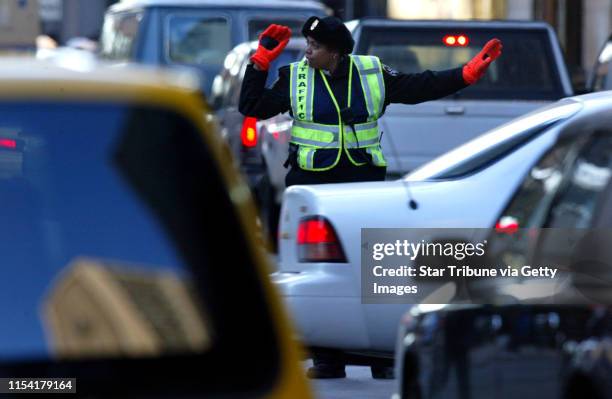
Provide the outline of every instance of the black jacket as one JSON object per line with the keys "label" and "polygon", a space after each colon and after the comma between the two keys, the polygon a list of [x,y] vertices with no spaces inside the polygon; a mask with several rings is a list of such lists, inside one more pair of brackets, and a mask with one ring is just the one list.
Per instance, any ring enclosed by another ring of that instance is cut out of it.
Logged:
{"label": "black jacket", "polygon": [[[384,66],[383,73],[385,88],[385,106],[392,103],[415,104],[444,97],[464,88],[467,87],[462,76],[462,67],[438,72],[428,70],[417,74],[405,74]],[[239,110],[243,115],[266,119],[281,113],[290,111],[289,78],[289,66],[284,66],[279,69],[279,77],[271,89],[264,89],[268,71],[259,71],[248,65],[240,92]],[[336,73],[327,77],[332,90],[339,104],[346,104],[346,97],[348,81],[348,58],[345,58],[338,67]]]}
{"label": "black jacket", "polygon": [[[385,109],[388,104],[392,103],[415,104],[444,97],[468,86],[462,78],[462,67],[438,72],[428,70],[418,74],[406,74],[395,71],[388,67],[383,65],[383,75],[385,87]],[[247,68],[240,93],[239,110],[243,115],[264,119],[289,111],[291,115],[289,77],[290,73],[289,66],[279,67],[279,77],[270,89],[264,88],[267,77],[267,71],[257,71],[251,64]],[[324,173],[299,171],[301,175],[316,175],[317,180],[304,182],[299,178],[298,183],[354,181],[355,168],[364,169],[353,165],[345,159],[341,159],[340,163],[330,171]],[[346,95],[348,91],[348,57],[344,57],[333,75],[327,77],[331,89],[340,107],[346,106],[347,100]],[[366,175],[362,180],[380,180]],[[324,175],[330,177],[325,181],[319,181]]]}

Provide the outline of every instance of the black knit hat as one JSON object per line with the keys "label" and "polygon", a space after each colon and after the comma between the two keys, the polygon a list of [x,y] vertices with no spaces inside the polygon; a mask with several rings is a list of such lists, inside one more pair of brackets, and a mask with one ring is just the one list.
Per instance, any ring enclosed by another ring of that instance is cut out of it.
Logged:
{"label": "black knit hat", "polygon": [[313,16],[306,21],[302,29],[302,34],[306,37],[311,37],[317,41],[325,45],[330,49],[338,51],[342,54],[348,54],[352,52],[354,45],[354,41],[350,32],[339,18],[329,16],[324,18]]}

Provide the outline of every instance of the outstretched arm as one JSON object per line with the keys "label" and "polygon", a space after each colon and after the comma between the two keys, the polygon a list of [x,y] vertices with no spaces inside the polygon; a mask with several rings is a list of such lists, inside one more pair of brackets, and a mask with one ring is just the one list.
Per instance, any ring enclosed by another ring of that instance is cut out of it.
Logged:
{"label": "outstretched arm", "polygon": [[427,70],[421,73],[407,74],[395,71],[385,65],[382,70],[386,88],[385,105],[392,103],[415,104],[441,98],[451,94],[468,86],[464,81],[462,74],[462,68],[458,68],[441,71],[433,71]]}
{"label": "outstretched arm", "polygon": [[385,66],[383,72],[387,94],[385,100],[385,104],[394,103],[415,104],[444,97],[475,83],[485,74],[489,65],[501,55],[502,45],[500,39],[491,39],[478,54],[463,67],[442,71],[431,71],[427,70],[421,73],[407,74],[395,71]]}

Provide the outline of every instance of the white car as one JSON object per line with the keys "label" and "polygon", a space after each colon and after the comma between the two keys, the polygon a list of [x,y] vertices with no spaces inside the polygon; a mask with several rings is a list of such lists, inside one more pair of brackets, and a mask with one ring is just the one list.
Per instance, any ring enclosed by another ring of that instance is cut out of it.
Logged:
{"label": "white car", "polygon": [[401,316],[410,305],[402,304],[361,304],[361,228],[481,228],[490,227],[534,162],[554,144],[561,126],[571,122],[573,115],[580,113],[587,103],[612,103],[610,92],[603,93],[565,99],[507,123],[435,159],[401,180],[382,182],[332,184],[291,187],[285,192],[279,230],[279,269],[272,277],[290,309],[302,341],[311,348],[332,348],[362,355],[391,357],[394,349],[397,325]]}

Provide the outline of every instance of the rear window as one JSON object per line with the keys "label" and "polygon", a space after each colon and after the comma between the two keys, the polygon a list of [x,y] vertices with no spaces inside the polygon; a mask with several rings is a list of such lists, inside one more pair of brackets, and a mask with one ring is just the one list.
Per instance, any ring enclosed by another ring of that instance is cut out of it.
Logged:
{"label": "rear window", "polygon": [[[93,390],[105,396],[121,387],[126,397],[153,396],[168,392],[207,397],[226,391],[228,397],[245,397],[244,392],[265,389],[276,379],[279,348],[244,230],[217,163],[203,140],[201,129],[169,108],[84,102],[51,103],[31,101],[14,103],[0,102],[0,205],[3,212],[0,227],[0,315],[4,328],[0,328],[0,375],[59,376],[78,378],[81,395]],[[256,368],[235,359],[258,359]],[[244,339],[244,326],[248,326],[249,339]]]}
{"label": "rear window", "polygon": [[[113,354],[148,355],[170,351],[203,351],[209,346],[213,329],[202,315],[206,313],[194,299],[191,274],[162,225],[130,184],[120,158],[121,134],[128,128],[134,131],[158,123],[160,127],[175,129],[166,117],[110,105],[1,104],[2,120],[0,128],[0,203],[5,212],[0,229],[0,261],[4,275],[0,282],[0,318],[12,328],[0,329],[0,358],[84,357]],[[133,331],[141,328],[144,332],[140,343],[129,339],[130,333],[106,336],[110,330],[117,329],[122,322],[132,322]],[[168,289],[181,298],[188,312],[180,315],[168,300]],[[112,314],[123,309],[127,313],[115,319]],[[193,336],[186,330],[187,326],[195,327]]]}
{"label": "rear window", "polygon": [[[543,30],[518,31],[502,30],[497,31],[478,29],[447,29],[383,28],[371,28],[365,27],[356,54],[369,54],[379,56],[383,63],[401,72],[408,73],[417,73],[426,70],[444,70],[462,66],[477,54],[485,43],[492,38],[496,37],[503,41],[503,55],[491,65],[487,74],[475,85],[462,90],[459,94],[459,98],[476,99],[486,99],[555,100],[564,96],[558,71],[555,64],[547,32]],[[448,35],[465,35],[469,43],[465,46],[446,46],[443,40]]]}

